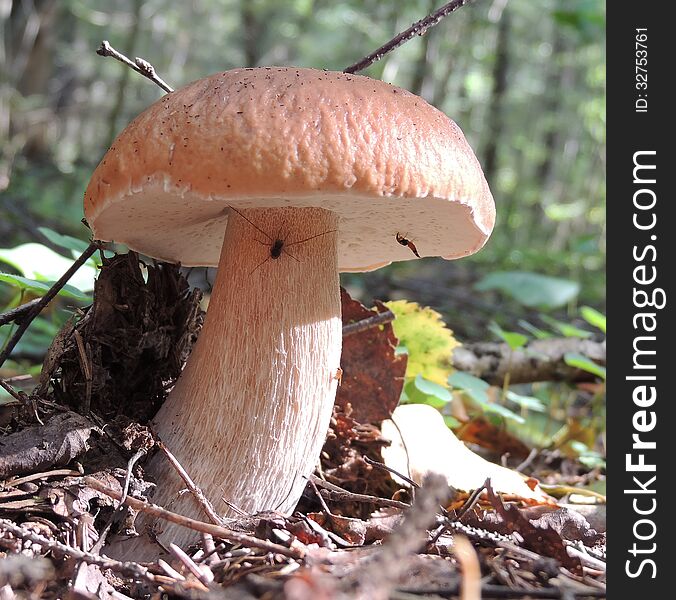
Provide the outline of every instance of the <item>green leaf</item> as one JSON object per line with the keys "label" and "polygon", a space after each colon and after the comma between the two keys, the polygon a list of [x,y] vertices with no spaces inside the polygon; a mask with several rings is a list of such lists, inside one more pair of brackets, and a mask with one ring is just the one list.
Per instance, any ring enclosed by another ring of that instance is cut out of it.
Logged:
{"label": "green leaf", "polygon": [[601,313],[595,309],[591,307],[587,306],[582,306],[580,310],[581,316],[589,323],[600,330],[605,334],[606,332],[606,316]]}
{"label": "green leaf", "polygon": [[448,382],[453,388],[461,390],[467,394],[474,400],[480,404],[488,404],[489,402],[487,391],[490,387],[488,383],[483,380],[468,373],[456,371],[448,378]]}
{"label": "green leaf", "polygon": [[500,404],[494,403],[490,403],[482,404],[482,408],[485,412],[489,413],[493,413],[507,419],[509,419],[521,424],[525,423],[525,418],[515,413],[506,407]]}
{"label": "green leaf", "polygon": [[569,352],[564,355],[564,360],[567,365],[583,370],[599,377],[604,380],[606,379],[606,368],[597,364],[585,355],[579,353]]}
{"label": "green leaf", "polygon": [[38,230],[50,241],[54,244],[62,248],[69,250],[75,253],[76,257],[82,254],[89,246],[87,242],[68,235],[61,234],[46,227],[39,227]]}
{"label": "green leaf", "polygon": [[551,338],[554,336],[548,332],[537,327],[526,320],[521,319],[518,321],[518,325],[530,333],[534,338],[539,339],[546,339]]}
{"label": "green leaf", "polygon": [[591,332],[579,328],[573,325],[557,320],[546,315],[541,315],[542,320],[558,331],[566,337],[590,338],[593,334]]}
{"label": "green leaf", "polygon": [[408,361],[406,379],[412,379],[418,375],[443,386],[452,370],[450,359],[454,348],[460,345],[455,339],[451,330],[446,327],[439,313],[430,308],[422,307],[416,303],[403,300],[387,302],[387,306],[395,314],[396,318],[393,323],[394,331],[399,340],[399,347],[405,347],[408,353]]}
{"label": "green leaf", "polygon": [[489,327],[492,332],[503,340],[513,350],[523,347],[529,342],[528,337],[520,333],[503,330],[497,323],[493,322]]}
{"label": "green leaf", "polygon": [[[47,293],[54,283],[52,282],[37,281],[13,274],[3,273],[0,272],[0,282],[8,283],[15,286],[22,290],[30,292],[41,296]],[[72,286],[67,284],[59,291],[58,295],[75,300],[83,302],[91,302],[91,297]]]}
{"label": "green leaf", "polygon": [[498,272],[490,273],[479,281],[475,286],[477,290],[482,291],[497,290],[510,296],[523,305],[529,307],[538,307],[544,309],[551,309],[565,305],[576,297],[580,290],[579,284],[574,281],[546,276],[534,273],[513,271],[511,272]]}
{"label": "green leaf", "polygon": [[409,403],[423,404],[427,404],[439,409],[452,400],[452,396],[449,390],[443,386],[424,378],[419,374],[414,379],[408,382],[405,386],[406,395]]}
{"label": "green leaf", "polygon": [[[29,243],[10,249],[0,249],[0,260],[11,265],[25,277],[43,281],[56,281],[73,265],[73,259],[62,256],[41,244]],[[71,277],[70,284],[82,291],[93,291],[96,272],[96,267],[91,263],[86,263]]]}
{"label": "green leaf", "polygon": [[456,371],[450,376],[448,381],[451,386],[462,391],[470,397],[488,416],[495,415],[521,423],[525,422],[524,418],[516,414],[504,406],[491,402],[488,397],[487,391],[490,387],[488,383],[481,379],[467,373]]}
{"label": "green leaf", "polygon": [[540,399],[532,396],[527,396],[521,395],[509,389],[506,393],[506,399],[526,409],[538,412],[545,412],[546,408]]}
{"label": "green leaf", "polygon": [[446,425],[451,429],[456,429],[458,428],[463,424],[454,417],[449,415],[443,415],[443,418]]}

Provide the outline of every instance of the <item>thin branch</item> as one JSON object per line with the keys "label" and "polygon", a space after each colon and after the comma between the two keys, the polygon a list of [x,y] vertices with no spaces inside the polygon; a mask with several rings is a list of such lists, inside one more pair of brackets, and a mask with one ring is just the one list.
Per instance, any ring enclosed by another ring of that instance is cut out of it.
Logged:
{"label": "thin branch", "polygon": [[402,509],[408,509],[412,505],[402,502],[369,495],[353,493],[340,487],[323,480],[312,474],[309,480],[317,486],[322,488],[321,493],[322,497],[332,501],[348,501],[373,504],[377,506],[390,507]]}
{"label": "thin branch", "polygon": [[45,295],[39,300],[25,316],[22,320],[14,334],[0,354],[0,367],[8,357],[31,323],[58,293],[79,268],[90,258],[99,247],[99,242],[92,241],[82,254],[71,266],[58,281],[56,281]]}
{"label": "thin branch", "polygon": [[18,401],[23,403],[28,397],[24,392],[17,390],[3,379],[0,377],[0,386],[6,391],[14,398]]}
{"label": "thin branch", "polygon": [[395,318],[395,314],[388,310],[371,317],[366,318],[356,322],[345,325],[342,328],[342,334],[344,337],[365,331],[371,328],[393,321]]}
{"label": "thin branch", "polygon": [[371,459],[367,456],[363,456],[363,460],[368,464],[377,468],[388,472],[395,475],[403,480],[410,485],[415,489],[420,488],[420,485],[405,475],[394,469],[380,462]]}
{"label": "thin branch", "polygon": [[36,298],[32,300],[0,314],[0,326],[13,322],[18,321],[31,311],[40,300],[40,298]]}
{"label": "thin branch", "polygon": [[163,442],[157,442],[158,447],[161,449],[169,461],[183,480],[186,485],[201,507],[213,523],[220,526],[224,526],[225,522],[216,512],[212,504],[204,494],[201,489],[197,486],[176,458],[168,449]]}
{"label": "thin branch", "polygon": [[112,57],[147,78],[169,94],[175,90],[161,78],[156,72],[152,64],[137,56],[133,61],[112,47],[108,41],[104,39],[96,52],[99,55],[105,57]]}
{"label": "thin branch", "polygon": [[424,35],[430,28],[438,24],[444,18],[470,1],[468,0],[452,0],[429,15],[415,23],[410,27],[396,36],[376,50],[359,61],[343,70],[344,73],[355,73],[363,70],[382,58],[387,54],[415,37]]}
{"label": "thin branch", "polygon": [[[169,511],[159,506],[142,501],[133,497],[129,496],[125,499],[125,503],[135,510],[151,515],[199,532],[208,533],[218,538],[226,540],[231,543],[261,549],[265,551],[297,559],[302,559],[305,553],[301,550],[296,548],[290,548],[216,525],[195,520]],[[105,486],[93,477],[86,476],[82,479],[84,484],[118,501],[123,497],[121,493]]]}

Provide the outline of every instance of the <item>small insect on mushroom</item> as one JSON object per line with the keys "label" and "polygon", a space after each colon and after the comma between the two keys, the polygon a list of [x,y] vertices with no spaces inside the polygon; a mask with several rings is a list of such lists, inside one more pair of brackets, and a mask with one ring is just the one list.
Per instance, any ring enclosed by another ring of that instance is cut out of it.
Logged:
{"label": "small insect on mushroom", "polygon": [[400,244],[409,248],[413,252],[416,257],[421,258],[413,242],[409,240],[404,236],[397,232],[396,235],[396,241]]}
{"label": "small insect on mushroom", "polygon": [[341,386],[342,382],[343,369],[339,367],[338,367],[334,376],[333,379],[337,380],[338,384],[336,385]]}
{"label": "small insect on mushroom", "polygon": [[284,253],[298,262],[299,260],[284,248],[303,243],[324,235],[338,231],[336,230],[331,230],[320,233],[301,240],[288,243],[280,237],[281,229],[277,234],[274,239],[254,223],[238,210],[230,205],[227,206],[249,223],[253,227],[268,239],[267,243],[260,240],[255,240],[264,245],[269,245],[270,251],[269,256],[255,267],[250,273],[253,273],[270,259],[279,259],[282,253]]}

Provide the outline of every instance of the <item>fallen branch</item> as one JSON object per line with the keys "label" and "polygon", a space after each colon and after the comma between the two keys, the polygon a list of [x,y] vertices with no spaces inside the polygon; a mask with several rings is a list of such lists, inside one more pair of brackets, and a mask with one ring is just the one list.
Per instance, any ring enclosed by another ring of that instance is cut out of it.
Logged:
{"label": "fallen branch", "polygon": [[137,56],[133,61],[112,47],[107,40],[103,40],[96,52],[99,55],[105,57],[112,57],[145,77],[157,85],[166,92],[170,93],[175,90],[168,84],[157,74],[155,69],[152,64]]}
{"label": "fallen branch", "polygon": [[452,0],[424,18],[416,22],[410,27],[396,36],[373,52],[352,65],[343,70],[344,73],[355,73],[363,70],[382,58],[387,54],[415,37],[424,35],[430,28],[436,25],[445,17],[459,8],[466,4],[470,0]]}
{"label": "fallen branch", "polygon": [[[302,559],[305,553],[298,549],[288,548],[272,542],[254,537],[213,524],[201,522],[169,511],[159,506],[129,496],[125,499],[125,503],[136,511],[146,513],[150,515],[202,533],[208,533],[215,537],[223,539],[233,544],[240,544],[244,546],[253,547],[269,552],[297,559]],[[98,480],[88,476],[83,478],[83,483],[88,486],[118,501],[122,500],[122,494],[101,484]]]}
{"label": "fallen branch", "polygon": [[23,318],[12,338],[8,342],[0,354],[0,367],[8,357],[31,323],[58,293],[76,272],[94,253],[99,247],[99,242],[91,242],[85,251],[74,262],[59,280],[55,282],[46,294],[42,297],[39,300]]}
{"label": "fallen branch", "polygon": [[592,381],[596,378],[591,374],[566,364],[565,355],[570,352],[583,354],[599,365],[605,365],[606,359],[605,343],[576,338],[551,338],[532,341],[522,348],[513,350],[505,343],[481,343],[469,344],[456,348],[453,353],[452,362],[455,368],[481,378],[493,385],[502,386],[508,375],[510,384],[527,383],[542,381]]}

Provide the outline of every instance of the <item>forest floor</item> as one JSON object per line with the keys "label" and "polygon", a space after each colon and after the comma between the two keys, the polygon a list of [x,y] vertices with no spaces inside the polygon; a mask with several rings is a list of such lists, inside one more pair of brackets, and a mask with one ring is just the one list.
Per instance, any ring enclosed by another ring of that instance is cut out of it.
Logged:
{"label": "forest floor", "polygon": [[[154,451],[171,455],[146,426],[178,374],[200,327],[199,293],[191,292],[175,268],[152,266],[145,282],[134,254],[107,261],[98,280],[94,306],[76,323],[69,324],[51,346],[33,393],[20,395],[20,401],[0,406],[0,448],[0,598],[285,598],[291,600],[347,598],[383,599],[446,598],[551,598],[574,599],[605,598],[605,505],[572,505],[565,494],[543,502],[497,493],[488,479],[484,487],[469,493],[449,488],[447,479],[430,475],[419,483],[398,484],[380,452],[388,444],[379,425],[389,414],[364,422],[366,394],[339,395],[318,470],[310,480],[296,511],[291,516],[269,513],[192,521],[151,503],[154,483],[145,479],[143,463]],[[135,535],[134,517],[141,512],[194,529],[197,543],[187,548],[157,546],[158,559],[152,562],[123,562],[106,557],[106,543],[120,535]],[[603,476],[556,451],[544,449],[518,461],[530,483],[570,484]],[[116,290],[125,290],[124,327],[114,311],[104,320],[94,316],[120,305]],[[388,339],[392,329],[382,325],[365,332]],[[183,471],[186,485],[201,503],[199,489]],[[364,320],[378,315],[365,309]],[[157,352],[147,353],[149,338]],[[172,349],[173,362],[167,360],[167,347]],[[386,403],[390,415],[396,403]]]}

